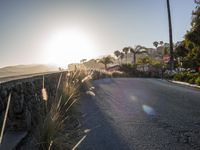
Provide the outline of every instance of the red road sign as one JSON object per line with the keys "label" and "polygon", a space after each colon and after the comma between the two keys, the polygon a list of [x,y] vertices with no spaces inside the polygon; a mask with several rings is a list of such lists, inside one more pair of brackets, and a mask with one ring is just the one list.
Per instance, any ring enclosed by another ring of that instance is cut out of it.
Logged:
{"label": "red road sign", "polygon": [[167,63],[170,61],[170,55],[165,55],[163,56],[163,60],[166,64]]}

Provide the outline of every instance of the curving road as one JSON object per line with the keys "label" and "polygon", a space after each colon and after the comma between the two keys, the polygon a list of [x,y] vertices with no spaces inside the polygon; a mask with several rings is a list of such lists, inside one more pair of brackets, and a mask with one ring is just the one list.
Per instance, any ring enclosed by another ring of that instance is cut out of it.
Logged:
{"label": "curving road", "polygon": [[80,144],[79,149],[82,150],[135,150],[159,150],[163,149],[170,150],[187,150],[200,149],[200,90],[185,87],[170,83],[164,80],[154,79],[128,78],[121,78],[117,79],[106,79],[94,81],[96,97],[86,97],[82,99],[80,107],[82,114],[80,119],[83,127],[87,130],[87,136],[84,141]]}

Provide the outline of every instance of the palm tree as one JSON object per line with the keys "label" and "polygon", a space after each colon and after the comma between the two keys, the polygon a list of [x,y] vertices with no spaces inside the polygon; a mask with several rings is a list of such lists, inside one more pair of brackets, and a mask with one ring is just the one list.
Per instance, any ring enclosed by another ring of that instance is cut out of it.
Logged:
{"label": "palm tree", "polygon": [[127,63],[127,56],[129,51],[129,47],[124,47],[122,51],[125,53],[126,59],[126,65]]}
{"label": "palm tree", "polygon": [[136,64],[136,55],[138,54],[147,53],[147,48],[146,48],[142,46],[138,45],[134,48],[130,47],[130,52],[133,53],[133,63]]}
{"label": "palm tree", "polygon": [[165,42],[161,41],[159,43],[162,47],[164,43]]}
{"label": "palm tree", "polygon": [[156,41],[154,42],[153,43],[153,44],[156,48],[157,49],[159,43]]}
{"label": "palm tree", "polygon": [[122,53],[118,50],[117,49],[114,53],[114,54],[117,58],[118,60],[118,64],[119,62],[119,58],[121,54]]}
{"label": "palm tree", "polygon": [[99,64],[100,63],[104,64],[105,68],[106,71],[107,69],[107,65],[111,63],[113,63],[113,58],[111,56],[107,56],[102,58],[99,60]]}
{"label": "palm tree", "polygon": [[120,52],[120,57],[119,55],[121,62],[122,65],[122,61],[124,57],[124,53],[122,52]]}
{"label": "palm tree", "polygon": [[174,60],[173,55],[174,55],[173,52],[173,43],[172,28],[171,18],[170,5],[169,0],[167,0],[167,8],[168,16],[169,30],[169,34],[170,48],[170,66],[171,72],[174,68],[174,61],[173,58]]}

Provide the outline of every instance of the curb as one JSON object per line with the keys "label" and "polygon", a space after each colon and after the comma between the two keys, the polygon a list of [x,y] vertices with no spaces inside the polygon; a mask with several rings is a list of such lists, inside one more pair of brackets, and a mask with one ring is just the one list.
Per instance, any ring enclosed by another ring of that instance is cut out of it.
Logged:
{"label": "curb", "polygon": [[166,81],[168,81],[168,82],[180,85],[188,87],[197,88],[195,89],[200,89],[200,86],[192,84],[190,84],[186,82],[177,81],[173,80],[168,80],[166,78]]}

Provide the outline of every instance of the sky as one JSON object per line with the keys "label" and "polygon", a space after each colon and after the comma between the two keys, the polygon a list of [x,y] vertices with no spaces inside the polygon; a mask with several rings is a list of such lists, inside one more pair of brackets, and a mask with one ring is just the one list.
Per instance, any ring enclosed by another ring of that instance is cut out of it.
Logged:
{"label": "sky", "polygon": [[[0,0],[0,67],[11,65],[24,64],[39,64],[46,63],[59,65],[63,67],[69,63],[75,62],[79,62],[80,59],[89,59],[104,55],[111,54],[116,50],[120,50],[127,46],[131,46],[133,47],[139,44],[148,47],[153,47],[152,43],[155,41],[161,41],[168,42],[168,26],[166,0],[16,0]],[[182,40],[186,31],[190,29],[191,18],[191,14],[195,7],[193,0],[170,0],[171,6],[173,33],[174,42]]]}

